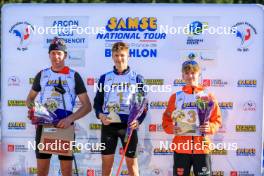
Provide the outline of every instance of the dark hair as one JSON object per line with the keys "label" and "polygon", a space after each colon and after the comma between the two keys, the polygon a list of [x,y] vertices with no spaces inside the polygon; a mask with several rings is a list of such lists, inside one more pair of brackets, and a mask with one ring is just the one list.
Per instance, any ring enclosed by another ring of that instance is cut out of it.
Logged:
{"label": "dark hair", "polygon": [[128,51],[129,48],[127,44],[123,42],[116,42],[118,43],[114,43],[112,47],[112,52],[115,52],[119,51],[124,50]]}
{"label": "dark hair", "polygon": [[65,42],[62,38],[55,37],[51,42],[49,48],[49,53],[53,50],[60,50],[65,52],[66,54],[67,52],[67,48]]}

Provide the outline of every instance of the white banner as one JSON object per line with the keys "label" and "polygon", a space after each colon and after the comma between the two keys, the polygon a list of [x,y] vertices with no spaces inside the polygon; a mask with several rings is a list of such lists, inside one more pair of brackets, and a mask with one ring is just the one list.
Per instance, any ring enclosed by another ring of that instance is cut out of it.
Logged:
{"label": "white banner", "polygon": [[[217,5],[136,4],[18,4],[11,4],[3,6],[2,13],[2,68],[1,72],[2,108],[2,134],[3,152],[5,161],[2,175],[36,175],[36,163],[34,151],[28,147],[28,143],[34,140],[35,128],[27,118],[27,109],[25,105],[25,99],[32,85],[33,79],[40,70],[50,66],[48,51],[49,42],[55,35],[65,39],[69,52],[66,64],[80,73],[86,85],[90,99],[93,100],[95,93],[95,85],[100,75],[112,70],[111,45],[117,41],[126,41],[130,46],[130,59],[129,64],[132,69],[144,76],[146,83],[153,86],[148,95],[150,101],[148,114],[139,131],[139,141],[138,154],[140,170],[140,175],[149,176],[157,175],[166,176],[172,176],[173,159],[171,150],[160,149],[160,142],[171,141],[172,137],[164,132],[161,125],[163,113],[170,95],[176,91],[180,90],[184,83],[181,78],[181,65],[184,60],[195,59],[202,66],[202,74],[200,80],[217,98],[222,111],[223,125],[219,132],[211,138],[215,144],[237,144],[237,150],[222,150],[214,151],[212,157],[212,166],[214,175],[249,176],[261,176],[263,146],[262,141],[263,111],[263,40],[264,20],[263,7],[256,5]],[[76,122],[76,139],[81,143],[100,143],[100,121],[96,119],[95,112],[91,113]],[[100,153],[96,147],[92,150],[77,150],[75,154],[80,175],[101,175],[101,164]],[[50,175],[61,175],[58,158],[53,156],[51,163]],[[113,170],[115,175],[121,157],[119,153],[121,147],[120,142],[116,152],[115,166]],[[124,164],[121,174],[128,175],[127,169]]]}

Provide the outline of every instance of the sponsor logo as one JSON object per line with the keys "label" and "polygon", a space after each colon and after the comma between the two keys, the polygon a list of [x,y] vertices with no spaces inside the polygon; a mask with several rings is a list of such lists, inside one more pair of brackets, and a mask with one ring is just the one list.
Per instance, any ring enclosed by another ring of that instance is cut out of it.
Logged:
{"label": "sponsor logo", "polygon": [[224,171],[213,171],[212,174],[212,176],[224,176]]}
{"label": "sponsor logo", "polygon": [[97,130],[101,129],[102,124],[101,126],[101,124],[91,123],[89,126],[91,130]]}
{"label": "sponsor logo", "polygon": [[243,109],[245,111],[256,111],[256,103],[254,101],[251,100],[247,101],[245,104],[244,102]]}
{"label": "sponsor logo", "polygon": [[30,167],[27,169],[29,174],[37,174],[37,168],[35,167]]}
{"label": "sponsor logo", "polygon": [[[119,155],[122,155],[124,151],[124,149],[123,148],[119,148]],[[136,152],[132,150],[128,150],[127,153],[132,154]],[[143,149],[141,147],[141,152],[144,153],[142,151]]]}
{"label": "sponsor logo", "polygon": [[187,32],[189,36],[188,37],[186,43],[188,45],[199,45],[199,44],[204,42],[204,39],[199,35],[203,33],[203,30],[208,28],[208,22],[193,21],[193,22],[189,24],[189,28]]}
{"label": "sponsor logo", "polygon": [[26,106],[25,101],[26,100],[8,100],[8,106]]}
{"label": "sponsor logo", "polygon": [[175,79],[173,82],[173,86],[184,86],[187,84],[181,79]]}
{"label": "sponsor logo", "polygon": [[128,176],[129,174],[128,170],[121,170],[120,175],[124,176]]}
{"label": "sponsor logo", "polygon": [[[83,52],[82,48],[87,48],[88,42],[87,37],[83,34],[87,34],[91,32],[88,28],[89,24],[89,17],[85,16],[54,16],[50,17],[45,17],[44,20],[44,24],[45,24],[44,28],[51,28],[54,30],[45,30],[44,33],[49,35],[45,35],[44,39],[45,43],[44,42],[44,47],[48,47],[54,36],[57,36],[63,39],[67,45],[67,48],[74,48],[75,50],[70,50],[68,54],[72,57],[67,61],[68,60],[65,61],[70,63],[69,65],[81,66],[78,64],[82,63],[85,64],[84,60],[82,60],[84,55],[84,50]],[[76,50],[77,48],[80,50]]]}
{"label": "sponsor logo", "polygon": [[89,85],[90,86],[95,84],[96,83],[96,79],[91,77],[89,78],[87,78],[87,85]]}
{"label": "sponsor logo", "polygon": [[92,154],[101,154],[101,150],[99,149],[94,149],[92,147],[89,153]]}
{"label": "sponsor logo", "polygon": [[150,109],[164,109],[168,106],[168,102],[166,101],[152,101],[154,102],[150,102]]}
{"label": "sponsor logo", "polygon": [[155,124],[150,124],[149,127],[149,132],[156,132],[157,130],[157,125]]}
{"label": "sponsor logo", "polygon": [[96,37],[97,40],[105,40],[106,44],[105,52],[104,53],[106,58],[112,57],[112,52],[110,48],[113,45],[110,42],[122,40],[129,40],[134,42],[130,44],[129,55],[132,58],[157,58],[158,54],[158,51],[156,43],[161,40],[166,39],[166,33],[161,33],[157,31],[158,19],[155,17],[110,17],[107,23],[105,28],[106,32],[102,33],[98,33]]}
{"label": "sponsor logo", "polygon": [[13,166],[8,168],[8,175],[11,176],[17,176],[21,175],[21,170],[19,170],[16,166],[16,165]]}
{"label": "sponsor logo", "polygon": [[25,21],[23,22],[18,22],[11,27],[9,31],[10,34],[14,35],[17,39],[17,50],[23,51],[27,50],[32,38],[33,34],[32,33],[34,30],[33,26],[29,23]]}
{"label": "sponsor logo", "polygon": [[238,176],[238,172],[236,171],[231,171],[230,174],[230,176]]}
{"label": "sponsor logo", "polygon": [[87,169],[87,176],[95,176],[95,170],[93,169]]}
{"label": "sponsor logo", "polygon": [[157,30],[157,18],[155,17],[149,17],[137,18],[139,17],[134,18],[130,17],[126,18],[127,19],[121,18],[112,17],[108,20],[108,24],[106,26],[106,30],[109,31],[153,31]]}
{"label": "sponsor logo", "polygon": [[245,52],[249,51],[249,48],[252,43],[253,43],[254,39],[257,34],[257,32],[254,26],[251,24],[247,22],[239,22],[232,26],[233,30],[235,29],[234,33],[236,38],[238,49],[237,47],[237,51],[241,52]]}
{"label": "sponsor logo", "polygon": [[26,123],[24,122],[9,122],[8,125],[8,129],[19,129],[17,130],[24,129],[22,130],[26,129]]}
{"label": "sponsor logo", "polygon": [[8,144],[7,149],[8,152],[14,152],[15,148],[13,144]]}
{"label": "sponsor logo", "polygon": [[253,174],[248,171],[239,171],[239,176],[254,176],[256,174]]}
{"label": "sponsor logo", "polygon": [[28,150],[28,148],[24,145],[20,145],[8,144],[7,147],[7,151],[10,152],[27,152]]}
{"label": "sponsor logo", "polygon": [[211,150],[210,153],[212,155],[227,155],[227,150],[223,149],[213,149],[215,150]]}
{"label": "sponsor logo", "polygon": [[192,109],[196,108],[196,102],[187,102],[182,104],[182,109]]}
{"label": "sponsor logo", "polygon": [[96,169],[88,168],[86,173],[88,173],[85,175],[90,176],[101,176],[102,175],[102,171],[100,169]]}
{"label": "sponsor logo", "polygon": [[[50,86],[57,86],[59,84],[59,80],[48,80],[47,84],[45,85]],[[68,85],[67,80],[61,80],[61,84],[65,86],[67,86]]]}
{"label": "sponsor logo", "polygon": [[162,148],[164,149],[156,148],[153,150],[153,154],[156,155],[172,155],[173,153],[174,152],[168,149]]}
{"label": "sponsor logo", "polygon": [[77,175],[77,172],[79,175],[83,175],[84,174],[84,170],[82,169],[78,169],[74,168],[73,170],[72,168],[72,173],[73,175]]}
{"label": "sponsor logo", "polygon": [[256,87],[257,85],[257,80],[238,80],[237,85],[237,87]]}
{"label": "sponsor logo", "polygon": [[187,51],[188,52],[184,51],[182,52],[181,56],[182,60],[197,60],[195,61],[201,60],[208,61],[215,60],[217,56],[216,57],[216,53],[217,52],[213,51],[208,50],[208,51],[199,52]]}
{"label": "sponsor logo", "polygon": [[162,132],[163,130],[162,124],[157,124],[157,130],[158,132]]}
{"label": "sponsor logo", "polygon": [[255,156],[256,154],[256,149],[254,148],[238,148],[236,151],[236,155],[239,156]]}
{"label": "sponsor logo", "polygon": [[188,54],[188,59],[193,60],[197,58],[199,56],[197,55],[199,54],[195,53],[192,52]]}
{"label": "sponsor logo", "polygon": [[208,28],[208,22],[193,21],[193,22],[189,24],[188,34],[191,35],[198,35],[202,34],[203,30],[204,29]]}
{"label": "sponsor logo", "polygon": [[209,79],[203,79],[202,81],[202,85],[206,87],[212,86],[211,85],[211,80]]}
{"label": "sponsor logo", "polygon": [[235,128],[236,132],[256,132],[256,125],[237,125],[235,126],[236,130]]}
{"label": "sponsor logo", "polygon": [[161,174],[161,170],[157,168],[155,169],[153,169],[151,173],[153,174],[151,175],[160,175]]}
{"label": "sponsor logo", "polygon": [[159,132],[163,131],[163,129],[162,124],[149,124],[149,132]]}
{"label": "sponsor logo", "polygon": [[164,79],[144,79],[144,83],[147,85],[163,85],[164,83]]}
{"label": "sponsor logo", "polygon": [[210,87],[210,86],[213,87],[223,87],[227,85],[228,83],[227,82],[220,79],[204,79],[202,82],[203,86]]}
{"label": "sponsor logo", "polygon": [[158,21],[156,17],[145,17],[141,18],[137,17],[133,18],[131,17],[125,18],[121,18],[111,17],[108,21],[107,25],[106,26],[106,33],[102,34],[99,33],[96,38],[98,39],[111,40],[115,40],[120,39],[118,40],[126,39],[135,40],[137,39],[141,41],[147,42],[150,40],[153,42],[159,39],[165,39],[166,37],[166,33],[156,33],[157,27],[157,21]]}
{"label": "sponsor logo", "polygon": [[12,76],[8,78],[8,86],[20,86],[20,79],[16,76]]}
{"label": "sponsor logo", "polygon": [[219,107],[222,109],[233,109],[233,102],[218,102]]}
{"label": "sponsor logo", "polygon": [[[156,49],[129,49],[129,56],[132,58],[156,58],[157,56],[158,50]],[[105,49],[105,57],[112,57],[112,53],[111,49]]]}

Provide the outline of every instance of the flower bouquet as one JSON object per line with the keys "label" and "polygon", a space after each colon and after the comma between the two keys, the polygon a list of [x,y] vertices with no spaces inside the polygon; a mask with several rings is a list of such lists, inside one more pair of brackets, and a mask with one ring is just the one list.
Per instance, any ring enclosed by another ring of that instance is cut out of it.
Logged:
{"label": "flower bouquet", "polygon": [[60,120],[55,113],[50,111],[47,107],[38,102],[34,102],[31,106],[33,107],[29,109],[29,117],[32,123],[32,124],[39,125],[49,124],[56,125],[59,121]]}
{"label": "flower bouquet", "polygon": [[[210,114],[212,110],[214,103],[210,97],[206,96],[197,96],[196,99],[196,104],[199,120],[199,125],[203,125],[207,122],[209,122]],[[203,132],[202,136],[206,135]]]}
{"label": "flower bouquet", "polygon": [[136,120],[141,116],[148,104],[148,100],[140,93],[135,93],[133,97],[130,104],[130,112],[127,123],[128,125],[127,131],[126,134],[125,140],[126,142],[128,138],[131,134],[131,127],[130,129],[129,125],[132,121]]}

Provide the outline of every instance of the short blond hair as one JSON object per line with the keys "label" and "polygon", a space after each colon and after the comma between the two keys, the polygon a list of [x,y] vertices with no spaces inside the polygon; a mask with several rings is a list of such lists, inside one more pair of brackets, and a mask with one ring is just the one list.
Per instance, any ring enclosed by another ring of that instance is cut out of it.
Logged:
{"label": "short blond hair", "polygon": [[124,50],[128,52],[129,48],[127,44],[123,42],[116,42],[118,43],[114,43],[112,47],[112,52],[116,52],[123,51]]}
{"label": "short blond hair", "polygon": [[187,60],[189,61],[185,61],[182,65],[182,73],[195,72],[200,72],[200,67],[196,61],[192,60]]}

